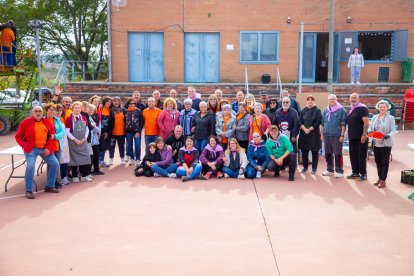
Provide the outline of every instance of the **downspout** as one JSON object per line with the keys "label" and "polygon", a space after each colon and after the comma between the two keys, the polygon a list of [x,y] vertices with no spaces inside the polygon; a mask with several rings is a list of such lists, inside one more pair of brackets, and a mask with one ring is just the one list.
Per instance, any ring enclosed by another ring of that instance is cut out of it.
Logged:
{"label": "downspout", "polygon": [[111,6],[110,4],[111,0],[107,0],[107,15],[108,33],[108,82],[112,82],[112,44],[111,25]]}

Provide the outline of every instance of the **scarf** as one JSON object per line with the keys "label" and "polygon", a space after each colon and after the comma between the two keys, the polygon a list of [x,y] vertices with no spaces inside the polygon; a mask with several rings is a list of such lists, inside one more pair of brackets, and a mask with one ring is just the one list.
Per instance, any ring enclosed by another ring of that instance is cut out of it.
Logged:
{"label": "scarf", "polygon": [[182,150],[186,153],[188,154],[192,154],[190,153],[196,150],[196,148],[194,147],[191,149],[190,150],[188,149],[184,146],[181,148],[179,149]]}
{"label": "scarf", "polygon": [[340,109],[344,107],[341,104],[337,103],[336,104],[336,105],[331,108],[330,107],[328,104],[327,108],[327,112],[328,110],[327,116],[329,122],[331,115],[331,114]]}
{"label": "scarf", "polygon": [[[230,159],[229,168],[233,171],[238,171],[240,168],[240,156],[238,152],[236,151],[230,151]],[[235,156],[234,154],[235,152]]]}
{"label": "scarf", "polygon": [[128,107],[127,111],[132,112],[138,109],[136,108],[138,107]]}
{"label": "scarf", "polygon": [[351,109],[349,111],[348,115],[349,115],[356,109],[362,107],[366,107],[365,105],[361,103],[357,103],[356,105],[351,105],[350,107]]}
{"label": "scarf", "polygon": [[255,144],[253,140],[252,140],[250,144],[251,145],[254,147],[254,152],[256,152],[258,148],[264,147],[265,145],[265,144],[261,142],[260,144]]}
{"label": "scarf", "polygon": [[275,141],[270,135],[268,139],[268,140],[272,141],[275,145],[276,150],[280,145],[280,138],[281,138],[283,134],[279,133],[277,138]]}
{"label": "scarf", "polygon": [[222,147],[219,145],[217,144],[213,149],[208,143],[205,148],[209,151],[215,154],[218,152],[223,151]]}
{"label": "scarf", "polygon": [[122,110],[121,106],[117,107],[113,107],[112,110],[113,111],[115,115],[121,112]]}

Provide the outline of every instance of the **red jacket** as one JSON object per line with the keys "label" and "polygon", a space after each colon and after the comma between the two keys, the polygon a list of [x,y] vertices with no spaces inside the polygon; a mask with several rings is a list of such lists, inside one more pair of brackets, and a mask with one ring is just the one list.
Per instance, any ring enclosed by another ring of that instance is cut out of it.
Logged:
{"label": "red jacket", "polygon": [[[35,120],[32,116],[22,121],[19,126],[15,136],[15,139],[19,145],[23,148],[23,150],[27,155],[31,152],[34,147],[35,143],[35,139],[34,126]],[[49,150],[52,155],[55,150],[54,141],[57,141],[54,139],[50,139],[50,135],[55,134],[54,128],[47,119],[43,118],[42,117],[42,121],[48,130],[48,134],[46,143],[45,148]]]}

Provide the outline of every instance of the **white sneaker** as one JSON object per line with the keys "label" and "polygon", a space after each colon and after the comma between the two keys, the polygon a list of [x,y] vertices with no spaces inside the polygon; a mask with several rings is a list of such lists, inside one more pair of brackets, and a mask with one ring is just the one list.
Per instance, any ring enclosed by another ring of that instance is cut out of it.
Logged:
{"label": "white sneaker", "polygon": [[261,178],[261,173],[259,170],[256,174],[256,178]]}
{"label": "white sneaker", "polygon": [[335,174],[333,172],[325,171],[322,173],[322,176],[331,176]]}
{"label": "white sneaker", "polygon": [[359,80],[358,82],[357,80],[357,84],[360,84]]}
{"label": "white sneaker", "polygon": [[106,163],[107,162],[102,161],[100,163],[100,167],[105,167],[103,168],[108,167],[110,166]]}
{"label": "white sneaker", "polygon": [[74,177],[72,180],[73,183],[79,183],[79,178],[78,177]]}
{"label": "white sneaker", "polygon": [[62,180],[62,184],[64,185],[68,185],[70,183],[68,179],[66,178],[68,177],[64,177]]}
{"label": "white sneaker", "polygon": [[93,180],[87,177],[81,177],[80,180],[82,182],[90,182]]}
{"label": "white sneaker", "polygon": [[136,160],[130,159],[129,162],[129,166],[134,166],[136,162],[134,161]]}
{"label": "white sneaker", "polygon": [[352,84],[354,84],[353,80],[351,83]]}
{"label": "white sneaker", "polygon": [[341,173],[336,173],[335,176],[337,178],[343,178],[343,174]]}
{"label": "white sneaker", "polygon": [[113,164],[113,158],[110,158],[109,161],[108,166],[112,166]]}
{"label": "white sneaker", "polygon": [[229,178],[229,175],[226,173],[224,173],[224,178]]}
{"label": "white sneaker", "polygon": [[126,165],[127,161],[124,160],[126,159],[121,159],[121,165]]}
{"label": "white sneaker", "polygon": [[244,180],[245,179],[245,175],[243,174],[239,174],[238,177],[238,179]]}
{"label": "white sneaker", "polygon": [[173,179],[177,178],[175,173],[172,173],[168,174],[169,179],[170,178],[174,178]]}
{"label": "white sneaker", "polygon": [[161,175],[157,173],[154,173],[154,177],[161,177]]}
{"label": "white sneaker", "polygon": [[90,174],[86,177],[93,179],[95,178]]}
{"label": "white sneaker", "polygon": [[130,159],[130,157],[129,156],[125,156],[124,159],[125,162],[127,163]]}
{"label": "white sneaker", "polygon": [[57,179],[58,184],[63,185],[65,184],[63,184],[63,180],[64,179],[61,178]]}

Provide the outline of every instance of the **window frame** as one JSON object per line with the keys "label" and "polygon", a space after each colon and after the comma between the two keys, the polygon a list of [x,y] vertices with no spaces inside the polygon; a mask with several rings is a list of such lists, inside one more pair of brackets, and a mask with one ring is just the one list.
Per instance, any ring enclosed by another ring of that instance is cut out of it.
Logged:
{"label": "window frame", "polygon": [[[280,46],[279,40],[280,42],[279,36],[280,32],[278,31],[240,31],[239,44],[239,63],[242,64],[279,64],[279,44]],[[242,35],[244,34],[257,34],[258,36],[258,41],[257,45],[258,53],[258,60],[256,61],[242,61]],[[277,46],[276,53],[276,61],[260,61],[261,54],[262,38],[262,34],[276,34],[276,48]]]}
{"label": "window frame", "polygon": [[356,34],[357,41],[357,45],[359,48],[359,34],[362,33],[371,33],[390,32],[391,34],[391,38],[390,53],[390,57],[389,61],[383,60],[366,60],[364,56],[364,63],[367,64],[391,64],[398,61],[395,61],[394,58],[394,54],[393,47],[395,47],[395,39],[394,41],[395,30],[360,30],[356,31],[357,35]]}

